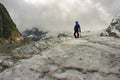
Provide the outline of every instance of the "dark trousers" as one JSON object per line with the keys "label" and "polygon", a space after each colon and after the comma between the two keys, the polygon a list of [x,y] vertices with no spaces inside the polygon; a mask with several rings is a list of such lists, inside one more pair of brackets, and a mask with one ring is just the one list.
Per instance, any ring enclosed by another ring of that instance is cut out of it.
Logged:
{"label": "dark trousers", "polygon": [[74,36],[75,38],[79,38],[79,34],[78,29],[74,29]]}

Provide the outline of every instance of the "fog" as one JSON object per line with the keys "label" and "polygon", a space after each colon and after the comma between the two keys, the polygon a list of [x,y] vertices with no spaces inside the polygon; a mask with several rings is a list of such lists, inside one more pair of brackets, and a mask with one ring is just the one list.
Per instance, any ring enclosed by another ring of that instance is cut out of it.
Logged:
{"label": "fog", "polygon": [[119,11],[120,4],[120,0],[0,0],[1,3],[6,7],[10,14],[12,19],[13,19],[16,24],[18,28],[21,32],[26,29],[28,29],[34,27],[38,27],[41,29],[42,29],[54,32],[61,32],[65,31],[68,32],[72,32],[74,27],[75,21],[79,21],[80,25],[81,25],[82,31],[94,31],[103,29],[107,28],[112,19]]}

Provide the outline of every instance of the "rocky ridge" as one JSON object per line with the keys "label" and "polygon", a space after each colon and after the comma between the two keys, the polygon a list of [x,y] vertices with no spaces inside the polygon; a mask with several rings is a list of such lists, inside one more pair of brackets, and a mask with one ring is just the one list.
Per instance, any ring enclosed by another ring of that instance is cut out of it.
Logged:
{"label": "rocky ridge", "polygon": [[119,14],[115,16],[112,20],[109,26],[105,31],[101,33],[101,36],[110,36],[118,38],[120,38],[120,14]]}

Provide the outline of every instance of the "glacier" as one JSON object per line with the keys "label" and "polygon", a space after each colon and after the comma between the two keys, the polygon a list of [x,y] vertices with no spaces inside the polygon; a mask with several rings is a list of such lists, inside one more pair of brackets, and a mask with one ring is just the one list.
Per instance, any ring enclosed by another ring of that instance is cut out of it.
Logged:
{"label": "glacier", "polygon": [[[120,42],[119,38],[110,37],[106,36],[105,37],[97,36],[100,34],[92,33],[83,34],[83,35],[84,36],[78,39],[75,39],[71,37],[62,39],[62,42],[59,43],[59,42],[50,48],[45,50],[41,52],[37,51],[38,54],[36,54],[33,56],[29,58],[25,59],[21,59],[11,67],[7,69],[0,73],[0,80],[120,80]],[[16,49],[12,52],[17,52],[24,53],[25,47],[23,51],[23,47],[28,46],[26,45],[18,49]],[[37,50],[33,48],[33,51]],[[39,41],[35,43],[39,43]],[[30,53],[26,53],[24,54],[28,54]],[[29,45],[28,45],[29,47],[31,46]],[[38,47],[40,46],[39,44]],[[32,49],[31,47],[30,50]]]}

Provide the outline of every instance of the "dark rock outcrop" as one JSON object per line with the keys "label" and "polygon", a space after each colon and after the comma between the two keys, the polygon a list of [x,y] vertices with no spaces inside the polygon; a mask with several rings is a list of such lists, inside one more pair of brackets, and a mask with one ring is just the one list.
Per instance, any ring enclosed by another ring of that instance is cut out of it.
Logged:
{"label": "dark rock outcrop", "polygon": [[15,24],[11,18],[7,10],[4,6],[4,5],[0,3],[0,43],[4,42],[5,41],[11,42],[12,41],[17,42],[23,40],[23,38],[21,34],[18,30]]}

